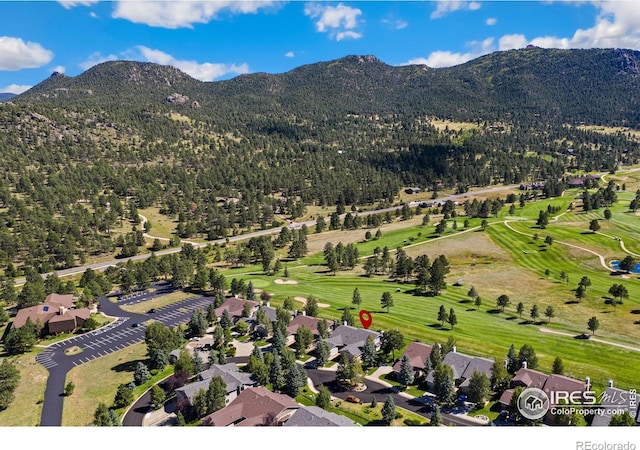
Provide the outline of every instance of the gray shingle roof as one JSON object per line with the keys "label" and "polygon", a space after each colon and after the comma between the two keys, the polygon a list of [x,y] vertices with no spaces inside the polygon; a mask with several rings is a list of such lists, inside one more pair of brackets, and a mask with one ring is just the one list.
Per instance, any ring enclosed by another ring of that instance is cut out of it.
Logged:
{"label": "gray shingle roof", "polygon": [[288,427],[295,426],[357,426],[351,419],[325,410],[316,406],[303,406],[296,411],[292,416],[292,417],[285,422],[284,426]]}

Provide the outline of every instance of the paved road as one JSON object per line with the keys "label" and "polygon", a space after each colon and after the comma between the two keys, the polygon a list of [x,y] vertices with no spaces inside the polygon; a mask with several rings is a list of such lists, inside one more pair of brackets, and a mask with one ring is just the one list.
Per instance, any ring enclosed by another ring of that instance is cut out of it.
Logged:
{"label": "paved road", "polygon": [[[114,266],[119,263],[125,263],[129,261],[136,261],[146,259],[152,255],[148,253],[120,259],[112,260],[75,267],[54,272],[60,277],[63,277],[83,273],[86,269],[90,268],[94,270],[105,270],[107,267]],[[426,201],[426,203],[443,203],[449,200],[456,201],[471,196],[488,195],[502,191],[506,189],[514,189],[519,187],[518,183],[513,185],[501,186],[476,190],[461,194],[457,194]],[[202,243],[194,244],[194,247],[199,248],[209,245],[223,244],[228,241],[231,242],[247,240],[254,237],[277,234],[281,231],[280,227],[267,229],[210,241]],[[365,216],[382,213],[391,212],[401,209],[404,205],[381,209],[357,212],[358,216]],[[160,256],[180,252],[182,248],[171,248],[155,252],[155,255]],[[316,220],[290,224],[290,228],[301,228],[304,224],[308,227],[315,226]],[[25,283],[25,277],[14,279],[17,286],[21,285]],[[413,201],[408,203],[410,207],[416,207],[423,201]],[[51,273],[46,273],[41,276],[45,278]],[[346,213],[341,216],[344,219]],[[329,217],[324,218],[328,221]]]}
{"label": "paved road", "polygon": [[[198,308],[206,309],[213,299],[209,297],[193,297],[159,309],[153,314],[136,314],[127,312],[121,309],[120,305],[148,300],[154,297],[158,293],[146,293],[133,298],[126,299],[119,303],[113,303],[105,297],[99,299],[100,309],[104,314],[117,318],[114,322],[103,328],[53,344],[47,348],[36,357],[36,361],[45,367],[49,372],[44,398],[40,426],[60,426],[62,422],[63,395],[67,371],[77,366],[143,341],[145,336],[144,322],[152,318],[156,321],[160,322],[167,326],[174,326],[185,323],[189,320],[192,311]],[[64,352],[74,347],[82,349],[80,353],[66,355]],[[133,324],[141,324],[134,328]]]}

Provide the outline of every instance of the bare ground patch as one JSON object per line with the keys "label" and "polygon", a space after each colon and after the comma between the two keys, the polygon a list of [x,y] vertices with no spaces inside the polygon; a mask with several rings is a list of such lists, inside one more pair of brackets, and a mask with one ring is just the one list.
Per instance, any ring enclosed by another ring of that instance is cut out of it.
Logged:
{"label": "bare ground patch", "polygon": [[430,241],[406,248],[407,254],[413,258],[426,253],[432,258],[437,256],[443,253],[452,264],[486,264],[500,262],[506,262],[511,260],[507,253],[494,243],[487,234],[481,232],[471,231],[467,233],[456,235],[442,239]]}
{"label": "bare ground patch", "polygon": [[[308,236],[308,254],[313,254],[322,252],[326,243],[330,242],[335,246],[339,241],[344,244],[360,242],[364,240],[364,236],[367,230],[361,229],[344,231],[340,230],[328,231],[318,234],[312,234]],[[402,221],[395,221],[389,224],[384,224],[380,226],[382,233],[411,227],[421,225],[422,221],[422,216],[417,216],[411,219]],[[371,233],[374,234],[376,230],[372,228]]]}

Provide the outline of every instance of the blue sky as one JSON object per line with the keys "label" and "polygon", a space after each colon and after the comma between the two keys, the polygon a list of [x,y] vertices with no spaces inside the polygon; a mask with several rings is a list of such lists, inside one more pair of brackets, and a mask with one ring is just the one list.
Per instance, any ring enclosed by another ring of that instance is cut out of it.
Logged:
{"label": "blue sky", "polygon": [[640,50],[640,8],[637,1],[393,1],[385,0],[364,2],[239,0],[212,1],[180,0],[140,1],[41,1],[29,2],[0,0],[0,92],[22,92],[57,71],[76,76],[97,63],[109,60],[124,59],[170,64],[203,81],[228,79],[240,74],[257,72],[282,73],[304,64],[335,59],[352,54],[373,54],[389,65],[424,64],[434,68],[452,66],[494,51],[521,48],[531,44],[549,48],[572,48],[619,47]]}

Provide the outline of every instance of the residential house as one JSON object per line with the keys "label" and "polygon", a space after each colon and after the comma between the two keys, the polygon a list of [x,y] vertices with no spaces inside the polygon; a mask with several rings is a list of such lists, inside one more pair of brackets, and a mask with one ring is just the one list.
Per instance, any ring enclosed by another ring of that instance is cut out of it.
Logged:
{"label": "residential house", "polygon": [[252,387],[244,390],[231,402],[225,407],[203,418],[203,425],[208,426],[249,426],[272,425],[281,425],[289,419],[301,406],[290,397],[286,395],[272,392],[263,387]]}
{"label": "residential house", "polygon": [[416,378],[422,376],[426,361],[430,356],[432,350],[432,346],[418,342],[411,342],[407,347],[402,355],[394,365],[393,369],[396,373],[400,373],[401,361],[404,356],[409,357],[409,363],[414,371],[414,375]]}
{"label": "residential house", "polygon": [[313,427],[322,426],[356,426],[355,422],[347,417],[330,412],[316,406],[302,406],[285,422],[283,426],[288,427],[313,426]]}
{"label": "residential house", "polygon": [[75,309],[72,295],[49,294],[45,299],[44,303],[31,307],[20,309],[14,319],[12,327],[19,328],[25,325],[29,318],[33,323],[40,322],[43,326],[43,334],[67,333],[72,332],[78,327],[82,326],[85,320],[89,318],[91,313],[88,308],[83,308]]}
{"label": "residential house", "polygon": [[588,175],[579,177],[573,179],[568,182],[568,187],[571,188],[582,188],[584,185],[585,181],[589,180],[590,181],[599,181],[601,177],[599,176],[601,175]]}
{"label": "residential house", "polygon": [[583,393],[590,389],[590,382],[588,378],[584,381],[579,380],[562,375],[554,374],[550,375],[534,370],[527,368],[525,361],[522,368],[517,371],[512,380],[511,388],[504,391],[499,400],[503,407],[507,407],[510,403],[516,387],[529,388],[535,388],[543,390],[546,394],[550,396],[550,392],[578,392]]}
{"label": "residential house", "polygon": [[257,310],[261,303],[254,301],[252,301],[236,297],[232,297],[225,300],[222,305],[215,309],[215,314],[219,319],[222,315],[224,310],[228,310],[229,314],[234,322],[243,317],[244,305],[248,302],[252,309],[249,312],[249,317]]}
{"label": "residential house", "polygon": [[207,390],[209,386],[211,379],[216,376],[220,376],[226,384],[227,391],[225,401],[226,405],[232,401],[243,391],[249,387],[254,387],[258,385],[257,381],[253,375],[239,371],[237,365],[233,363],[222,365],[212,365],[209,369],[199,373],[195,377],[197,381],[186,385],[175,390],[177,401],[186,401],[192,405],[194,396],[202,389]]}
{"label": "residential house", "polygon": [[[451,367],[453,374],[455,385],[464,392],[469,388],[469,380],[474,372],[485,373],[489,379],[492,375],[492,369],[494,361],[490,359],[470,356],[462,353],[457,352],[455,345],[452,350],[444,357],[442,363]],[[434,370],[426,377],[427,386],[431,389],[433,388],[434,374]]]}
{"label": "residential house", "polygon": [[594,416],[591,426],[609,426],[612,416],[618,411],[627,411],[636,421],[640,426],[640,409],[638,406],[638,393],[627,391],[613,387],[613,381],[610,379],[607,390],[601,395],[599,411]]}
{"label": "residential house", "polygon": [[380,346],[380,340],[381,334],[377,332],[373,331],[356,328],[348,325],[340,325],[334,329],[332,336],[325,340],[330,347],[330,358],[340,353],[345,353],[351,356],[355,356],[360,357],[362,353],[362,349],[366,343],[367,338],[371,335],[377,350]]}

